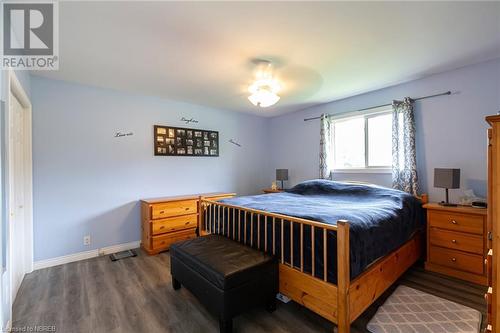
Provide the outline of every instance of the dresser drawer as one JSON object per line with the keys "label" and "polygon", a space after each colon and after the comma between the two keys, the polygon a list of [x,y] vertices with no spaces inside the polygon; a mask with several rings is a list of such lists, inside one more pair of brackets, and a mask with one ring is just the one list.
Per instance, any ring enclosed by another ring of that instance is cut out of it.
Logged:
{"label": "dresser drawer", "polygon": [[155,204],[151,205],[151,219],[157,219],[175,216],[185,215],[192,214],[196,214],[198,209],[197,200],[185,200],[181,201],[175,201]]}
{"label": "dresser drawer", "polygon": [[462,251],[483,255],[483,239],[482,235],[470,234],[451,231],[434,228],[430,228],[430,241],[431,245],[435,245],[446,248],[455,249]]}
{"label": "dresser drawer", "polygon": [[434,246],[430,246],[430,252],[429,254],[430,262],[436,264],[444,266],[451,268],[469,272],[477,274],[483,274],[484,264],[483,257],[479,255],[471,254],[454,250],[442,248]]}
{"label": "dresser drawer", "polygon": [[167,232],[171,232],[183,230],[187,229],[196,228],[197,224],[198,214],[192,214],[190,215],[180,216],[163,219],[157,220],[152,220],[152,234],[155,235],[162,234]]}
{"label": "dresser drawer", "polygon": [[196,234],[194,229],[172,233],[156,236],[152,236],[152,249],[156,250],[169,249],[170,245],[176,242],[193,238],[195,238]]}
{"label": "dresser drawer", "polygon": [[431,227],[436,227],[453,231],[457,231],[482,235],[483,231],[484,218],[482,216],[465,214],[435,211],[428,211],[428,220]]}

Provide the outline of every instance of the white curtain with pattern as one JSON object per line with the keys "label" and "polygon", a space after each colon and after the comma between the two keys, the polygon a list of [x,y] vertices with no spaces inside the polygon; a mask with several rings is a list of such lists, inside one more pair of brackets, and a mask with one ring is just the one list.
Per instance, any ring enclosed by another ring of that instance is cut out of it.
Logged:
{"label": "white curtain with pattern", "polygon": [[393,108],[392,127],[392,176],[393,188],[417,195],[419,190],[418,182],[416,158],[415,133],[414,106],[414,101],[408,97],[401,101],[393,101],[392,108]]}
{"label": "white curtain with pattern", "polygon": [[322,114],[320,120],[320,143],[319,166],[319,178],[324,179],[330,179],[331,173],[333,169],[333,147],[332,142],[333,130],[331,127],[331,117],[326,114]]}

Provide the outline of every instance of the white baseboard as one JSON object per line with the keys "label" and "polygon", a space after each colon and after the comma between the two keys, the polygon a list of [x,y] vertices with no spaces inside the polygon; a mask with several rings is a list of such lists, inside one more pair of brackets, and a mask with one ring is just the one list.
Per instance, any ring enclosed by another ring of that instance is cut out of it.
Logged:
{"label": "white baseboard", "polygon": [[37,270],[73,262],[92,258],[132,249],[140,247],[140,241],[136,241],[134,242],[124,243],[88,251],[81,252],[73,254],[57,257],[49,259],[37,261],[34,264],[34,270]]}

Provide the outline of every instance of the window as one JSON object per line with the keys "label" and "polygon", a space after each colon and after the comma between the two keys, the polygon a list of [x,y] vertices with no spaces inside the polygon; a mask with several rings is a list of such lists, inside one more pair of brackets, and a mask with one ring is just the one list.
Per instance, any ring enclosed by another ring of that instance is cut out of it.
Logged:
{"label": "window", "polygon": [[389,169],[392,163],[392,115],[391,111],[386,110],[373,113],[363,114],[351,117],[346,117],[334,119],[332,123],[333,129],[334,170],[352,170],[361,169],[365,171],[371,169]]}

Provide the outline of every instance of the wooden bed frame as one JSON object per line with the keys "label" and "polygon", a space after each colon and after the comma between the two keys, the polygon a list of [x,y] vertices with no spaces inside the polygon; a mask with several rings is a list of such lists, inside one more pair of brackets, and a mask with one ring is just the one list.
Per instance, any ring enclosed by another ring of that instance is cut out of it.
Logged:
{"label": "wooden bed frame", "polygon": [[[422,246],[422,236],[419,232],[399,248],[372,264],[357,278],[350,281],[349,222],[344,220],[337,221],[337,225],[332,225],[310,220],[222,203],[205,199],[200,199],[201,213],[200,234],[220,233],[222,227],[222,234],[226,224],[232,223],[232,239],[241,242],[270,254],[276,254],[276,246],[275,241],[266,241],[271,237],[275,240],[275,224],[281,227],[281,255],[279,269],[279,289],[281,293],[332,322],[337,324],[339,333],[350,333],[350,324],[354,321],[386,290],[411,266],[420,258]],[[304,271],[303,248],[304,238],[303,233],[304,225],[311,226],[311,236],[319,229],[323,234],[323,279],[317,278],[315,274],[315,239],[311,237],[311,272]],[[328,231],[337,232],[337,285],[327,281],[327,257],[326,236]],[[291,265],[285,261],[283,236],[285,221],[290,224],[290,262],[293,262],[294,237],[300,237],[300,266]],[[260,222],[262,218],[266,226],[273,223],[273,232],[268,234],[266,227],[264,233],[264,249],[260,248]],[[294,235],[292,227],[297,223],[300,227],[300,235]],[[243,223],[243,238],[240,232],[236,235],[234,231],[236,222],[240,231]],[[250,223],[250,240],[247,241],[247,223]],[[253,232],[257,233],[257,245],[253,244]],[[420,198],[423,204],[427,202],[427,196],[424,195]],[[224,209],[228,214],[228,221],[224,221],[225,217]],[[272,243],[271,248],[267,248],[267,243]],[[216,222],[221,220],[222,215],[222,225]]]}

